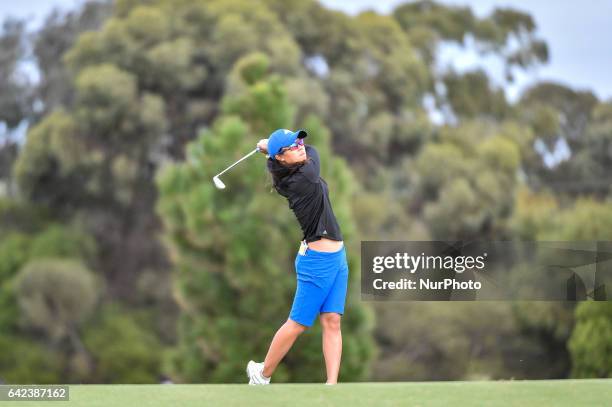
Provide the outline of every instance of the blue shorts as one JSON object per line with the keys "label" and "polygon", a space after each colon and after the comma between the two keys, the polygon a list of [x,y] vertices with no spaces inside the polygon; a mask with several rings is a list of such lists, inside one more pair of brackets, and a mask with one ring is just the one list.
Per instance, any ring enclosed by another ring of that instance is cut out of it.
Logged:
{"label": "blue shorts", "polygon": [[333,252],[324,252],[307,249],[304,255],[298,253],[295,260],[295,266],[297,278],[297,286],[292,307],[289,318],[302,325],[310,327],[319,313],[328,312],[343,314],[347,290],[349,272],[344,245],[340,250]]}

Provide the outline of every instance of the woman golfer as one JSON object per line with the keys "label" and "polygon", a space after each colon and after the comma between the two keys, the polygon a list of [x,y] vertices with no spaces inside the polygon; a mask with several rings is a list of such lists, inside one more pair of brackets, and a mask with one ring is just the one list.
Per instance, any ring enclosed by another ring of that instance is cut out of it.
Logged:
{"label": "woman golfer", "polygon": [[250,361],[247,366],[247,374],[251,385],[268,384],[277,366],[292,346],[299,335],[312,325],[319,314],[322,327],[322,343],[327,375],[327,384],[336,384],[341,360],[342,340],[340,324],[345,302],[349,272],[341,232],[330,203],[327,183],[320,176],[320,162],[318,153],[313,146],[305,146],[303,140],[308,134],[302,130],[294,132],[282,128],[273,132],[268,139],[262,139],[257,145],[263,153],[269,155],[267,167],[272,176],[274,186],[278,193],[286,198],[303,231],[303,239],[295,260],[297,287],[288,320],[278,330],[274,336],[264,361],[260,363]]}

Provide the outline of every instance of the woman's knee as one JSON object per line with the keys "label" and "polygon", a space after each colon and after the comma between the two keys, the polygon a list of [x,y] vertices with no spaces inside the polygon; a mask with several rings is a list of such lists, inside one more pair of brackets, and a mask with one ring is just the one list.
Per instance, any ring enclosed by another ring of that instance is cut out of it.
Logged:
{"label": "woman's knee", "polygon": [[296,322],[290,319],[288,319],[285,324],[291,331],[297,335],[301,334],[302,333],[308,329],[308,327],[299,323]]}
{"label": "woman's knee", "polygon": [[320,318],[322,327],[324,330],[337,331],[341,330],[341,315],[337,313],[333,313],[322,313]]}

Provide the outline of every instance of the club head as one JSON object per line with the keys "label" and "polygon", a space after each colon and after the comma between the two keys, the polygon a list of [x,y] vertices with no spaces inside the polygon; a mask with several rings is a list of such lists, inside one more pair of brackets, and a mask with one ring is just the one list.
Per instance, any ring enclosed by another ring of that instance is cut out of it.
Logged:
{"label": "club head", "polygon": [[225,189],[225,184],[217,177],[219,176],[215,176],[214,178],[213,176],[213,181],[215,185],[218,189]]}

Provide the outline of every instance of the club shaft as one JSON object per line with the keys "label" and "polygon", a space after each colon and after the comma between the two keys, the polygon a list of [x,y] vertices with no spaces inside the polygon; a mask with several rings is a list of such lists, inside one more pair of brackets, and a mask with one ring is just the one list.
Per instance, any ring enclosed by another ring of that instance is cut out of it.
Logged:
{"label": "club shaft", "polygon": [[215,176],[217,177],[228,171],[228,170],[232,168],[242,161],[249,157],[255,153],[259,151],[259,149],[257,148],[252,151],[234,163],[218,174]]}

